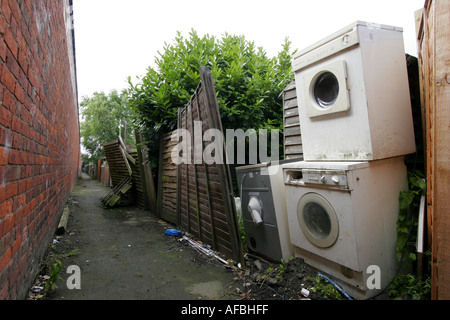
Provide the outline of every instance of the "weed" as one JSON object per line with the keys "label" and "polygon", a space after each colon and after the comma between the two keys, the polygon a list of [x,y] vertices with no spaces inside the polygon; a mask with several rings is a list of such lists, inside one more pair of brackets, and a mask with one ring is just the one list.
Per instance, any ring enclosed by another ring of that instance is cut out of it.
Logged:
{"label": "weed", "polygon": [[239,219],[239,232],[240,234],[243,247],[243,251],[246,252],[248,251],[246,236],[246,233],[244,223],[243,215],[242,214],[238,217]]}
{"label": "weed", "polygon": [[[274,278],[277,282],[278,281],[282,280],[284,272],[285,272],[287,264],[287,262],[282,259],[281,262],[278,267],[274,268],[275,267],[269,267],[267,270],[267,274],[263,275],[262,278],[264,280],[263,282],[270,276],[274,274],[276,274]],[[291,256],[290,261],[291,261],[295,258]]]}
{"label": "weed", "polygon": [[55,255],[54,254],[54,259],[63,259],[80,254],[80,253],[79,249],[75,249],[71,251],[66,253]]}
{"label": "weed", "polygon": [[314,286],[311,290],[316,293],[320,293],[324,298],[335,300],[339,300],[343,299],[341,294],[333,285],[329,283],[319,275],[314,276],[316,277],[307,277],[307,279],[313,282]]}
{"label": "weed", "polygon": [[427,300],[431,299],[431,278],[421,278],[411,274],[399,274],[393,281],[388,290],[388,295],[396,300]]}
{"label": "weed", "polygon": [[409,250],[408,243],[415,243],[417,240],[417,233],[418,223],[419,207],[422,195],[426,192],[426,184],[423,173],[419,171],[408,172],[408,191],[401,191],[399,199],[400,211],[398,216],[397,227],[397,257],[399,261],[402,259],[404,254],[407,253],[406,256],[410,262],[416,262],[416,253]]}
{"label": "weed", "polygon": [[52,265],[52,266],[50,274],[49,279],[46,281],[45,288],[47,290],[53,291],[58,288],[56,284],[57,280],[63,280],[59,275],[62,269],[62,264],[60,260],[56,260]]}
{"label": "weed", "polygon": [[[408,173],[408,190],[401,192],[399,199],[400,209],[397,224],[397,257],[400,263],[406,262],[407,265],[414,267],[417,262],[417,251],[409,244],[418,242],[417,235],[419,208],[422,195],[426,193],[427,186],[423,172],[417,171]],[[429,276],[423,278],[422,275],[417,276],[413,274],[399,274],[393,280],[388,289],[388,295],[397,299],[403,299],[422,300],[431,298],[431,279]],[[431,259],[429,258],[431,252],[427,251],[424,257],[428,259],[426,274],[431,274]]]}

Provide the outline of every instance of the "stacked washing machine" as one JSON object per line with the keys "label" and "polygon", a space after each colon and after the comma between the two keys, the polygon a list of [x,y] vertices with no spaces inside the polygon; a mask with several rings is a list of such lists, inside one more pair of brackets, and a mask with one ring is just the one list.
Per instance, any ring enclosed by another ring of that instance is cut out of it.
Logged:
{"label": "stacked washing machine", "polygon": [[290,239],[295,248],[295,255],[333,278],[353,297],[361,299],[371,298],[386,287],[397,271],[396,244],[397,233],[396,226],[399,208],[399,194],[407,188],[407,173],[404,156],[415,152],[415,141],[405,54],[401,28],[358,21],[298,53],[294,58],[293,67],[295,74],[304,157],[304,161],[287,164],[283,166]]}

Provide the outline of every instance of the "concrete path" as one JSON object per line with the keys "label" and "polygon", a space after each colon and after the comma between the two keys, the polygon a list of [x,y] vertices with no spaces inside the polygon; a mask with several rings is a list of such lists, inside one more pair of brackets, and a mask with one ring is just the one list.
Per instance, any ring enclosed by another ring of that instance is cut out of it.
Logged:
{"label": "concrete path", "polygon": [[[57,282],[58,288],[52,295],[52,300],[107,300],[111,299],[126,300],[195,300],[200,299],[207,300],[236,299],[234,292],[236,288],[233,280],[234,274],[226,270],[222,264],[213,262],[198,253],[186,244],[178,241],[173,237],[164,235],[165,229],[172,226],[152,217],[150,213],[133,207],[125,207],[108,210],[102,208],[100,200],[111,190],[84,174],[83,179],[78,182],[69,201],[70,214],[67,231],[59,240],[54,249],[64,266],[60,276],[64,279]],[[68,289],[67,281],[74,273],[66,273],[69,266],[78,266],[80,271],[81,289]]]}

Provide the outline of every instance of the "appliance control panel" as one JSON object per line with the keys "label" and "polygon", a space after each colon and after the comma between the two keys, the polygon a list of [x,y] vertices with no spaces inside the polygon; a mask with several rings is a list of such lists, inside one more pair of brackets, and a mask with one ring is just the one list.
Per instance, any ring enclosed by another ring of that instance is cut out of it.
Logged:
{"label": "appliance control panel", "polygon": [[332,187],[342,189],[349,189],[348,182],[347,171],[318,170],[310,169],[303,169],[301,170],[287,170],[285,176],[285,183],[289,185],[312,185],[328,187]]}
{"label": "appliance control panel", "polygon": [[325,171],[305,169],[301,171],[303,171],[303,180],[305,184],[316,184],[330,186],[348,187],[347,179],[347,175],[345,171]]}

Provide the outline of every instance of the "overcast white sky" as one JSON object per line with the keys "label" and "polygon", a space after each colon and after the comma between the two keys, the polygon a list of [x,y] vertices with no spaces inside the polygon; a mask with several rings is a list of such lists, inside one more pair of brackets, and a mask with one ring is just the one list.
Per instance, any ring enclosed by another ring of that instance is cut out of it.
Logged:
{"label": "overcast white sky", "polygon": [[229,0],[225,1],[207,0],[175,0],[161,1],[139,0],[74,0],[74,17],[79,95],[80,101],[83,96],[90,96],[96,91],[103,91],[107,93],[114,89],[121,90],[128,87],[126,79],[130,75],[134,81],[137,76],[144,75],[148,66],[153,66],[157,51],[162,51],[165,42],[171,43],[179,30],[186,39],[192,27],[201,35],[208,34],[220,37],[226,32],[230,34],[244,35],[247,40],[254,41],[256,46],[264,48],[270,57],[280,52],[285,36],[292,40],[292,48],[301,50],[355,21],[359,20],[395,26],[404,28],[405,52],[417,57],[414,12],[424,6],[425,0],[256,0]]}

